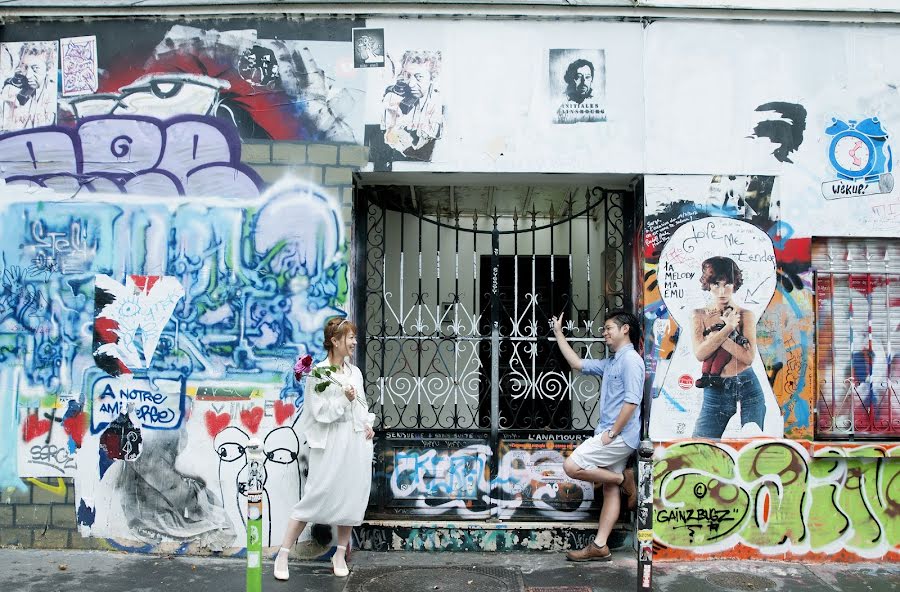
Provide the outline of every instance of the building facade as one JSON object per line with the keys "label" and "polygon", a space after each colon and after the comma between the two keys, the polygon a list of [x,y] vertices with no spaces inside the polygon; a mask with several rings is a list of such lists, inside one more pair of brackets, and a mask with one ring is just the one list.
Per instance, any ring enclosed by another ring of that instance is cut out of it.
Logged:
{"label": "building facade", "polygon": [[[745,1],[706,11],[668,2],[555,5],[427,4],[417,19],[400,14],[393,4],[294,7],[276,14],[267,4],[169,5],[141,9],[11,5],[0,43],[0,256],[0,544],[194,553],[243,551],[247,442],[257,437],[266,449],[264,545],[275,546],[307,478],[305,438],[294,426],[305,397],[290,368],[300,353],[322,357],[322,326],[329,317],[346,313],[358,324],[367,400],[377,419],[373,492],[366,524],[354,534],[362,549],[549,550],[578,547],[593,534],[600,495],[563,474],[562,461],[598,419],[599,381],[568,372],[554,344],[549,317],[563,312],[573,345],[588,358],[607,354],[600,332],[606,311],[624,306],[642,315],[654,473],[654,548],[659,558],[747,557],[898,560],[900,549],[900,250],[900,193],[892,178],[894,131],[900,128],[900,69],[889,58],[900,45],[900,10],[799,1],[773,13]],[[709,314],[718,301],[740,320],[728,336]],[[333,535],[321,528],[305,535],[322,548]],[[618,541],[626,540],[632,517],[623,515]]]}

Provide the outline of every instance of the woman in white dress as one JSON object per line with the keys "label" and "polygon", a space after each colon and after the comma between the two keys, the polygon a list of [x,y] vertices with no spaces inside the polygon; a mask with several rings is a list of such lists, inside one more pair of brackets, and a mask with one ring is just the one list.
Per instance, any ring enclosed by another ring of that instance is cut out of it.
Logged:
{"label": "woman in white dress", "polygon": [[293,508],[283,542],[275,561],[274,578],[287,581],[289,574],[287,558],[290,550],[308,523],[337,525],[338,543],[332,560],[334,575],[345,578],[349,573],[346,562],[346,550],[349,545],[352,527],[361,525],[369,499],[372,475],[374,414],[369,413],[364,394],[363,378],[359,369],[347,361],[356,349],[356,326],[347,319],[333,318],[325,326],[324,339],[328,357],[318,367],[338,367],[323,392],[317,392],[316,385],[323,382],[309,375],[304,392],[305,400],[298,427],[305,433],[310,448],[309,467],[306,487],[302,498]]}

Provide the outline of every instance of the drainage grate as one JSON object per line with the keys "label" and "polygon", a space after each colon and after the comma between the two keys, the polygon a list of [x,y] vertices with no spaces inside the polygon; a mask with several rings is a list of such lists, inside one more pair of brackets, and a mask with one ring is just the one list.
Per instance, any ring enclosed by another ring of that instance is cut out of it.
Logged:
{"label": "drainage grate", "polygon": [[725,590],[737,592],[760,592],[768,590],[774,590],[777,585],[775,581],[766,577],[739,572],[720,572],[712,574],[706,577],[707,582]]}
{"label": "drainage grate", "polygon": [[405,568],[388,567],[366,568],[356,567],[344,592],[525,592],[524,583],[521,573],[512,569],[485,567],[427,567]]}

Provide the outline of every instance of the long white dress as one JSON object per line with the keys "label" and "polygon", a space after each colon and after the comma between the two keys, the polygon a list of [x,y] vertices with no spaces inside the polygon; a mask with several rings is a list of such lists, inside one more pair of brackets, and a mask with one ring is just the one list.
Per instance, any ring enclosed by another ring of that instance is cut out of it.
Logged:
{"label": "long white dress", "polygon": [[[365,428],[374,424],[374,414],[369,413],[364,393],[363,380],[360,370],[352,364],[345,364],[343,369],[332,375],[341,385],[351,384],[355,389],[357,398],[351,403],[345,396],[341,387],[329,382],[323,393],[316,392],[315,387],[320,381],[309,375],[304,392],[304,404],[299,426],[305,433],[310,446],[309,469],[306,487],[302,498],[292,509],[291,518],[297,521],[331,525],[356,526],[361,525],[369,499],[372,475],[373,441],[365,438]],[[324,361],[318,367],[328,367],[328,362]]]}

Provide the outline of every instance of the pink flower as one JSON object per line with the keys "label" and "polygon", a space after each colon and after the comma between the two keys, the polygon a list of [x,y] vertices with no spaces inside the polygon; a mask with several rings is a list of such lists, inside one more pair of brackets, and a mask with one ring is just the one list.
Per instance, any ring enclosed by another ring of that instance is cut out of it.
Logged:
{"label": "pink flower", "polygon": [[311,355],[307,354],[307,355],[299,357],[293,368],[294,374],[296,380],[301,380],[302,376],[311,372],[313,363],[313,359]]}

